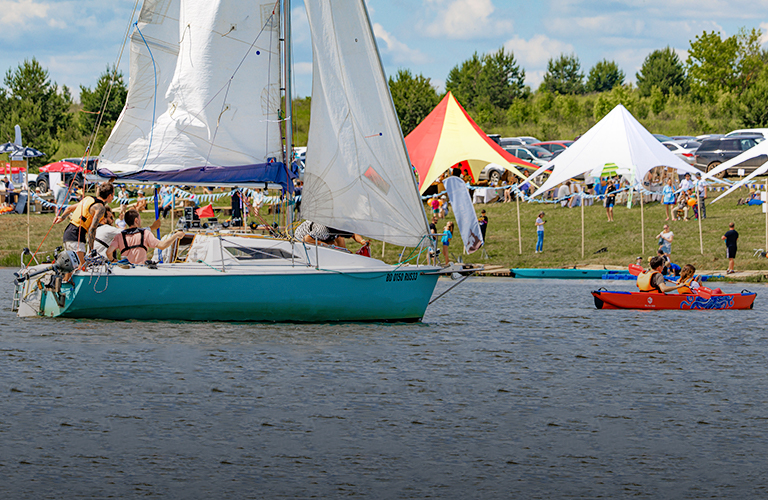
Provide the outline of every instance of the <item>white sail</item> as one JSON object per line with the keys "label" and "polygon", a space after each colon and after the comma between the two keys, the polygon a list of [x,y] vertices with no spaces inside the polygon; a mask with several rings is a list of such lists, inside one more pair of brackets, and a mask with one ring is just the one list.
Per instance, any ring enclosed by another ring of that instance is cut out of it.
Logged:
{"label": "white sail", "polygon": [[417,191],[404,143],[363,0],[315,0],[305,3],[313,41],[313,79],[311,117],[306,159],[305,186],[302,196],[302,215],[307,219],[399,245],[417,246],[427,234],[426,216]]}
{"label": "white sail", "polygon": [[282,168],[282,148],[279,120],[280,96],[279,1],[250,3],[228,0],[145,0],[130,42],[131,54],[130,81],[126,105],[101,154],[100,167],[111,172],[138,179],[180,182],[238,182],[255,181],[278,164]]}

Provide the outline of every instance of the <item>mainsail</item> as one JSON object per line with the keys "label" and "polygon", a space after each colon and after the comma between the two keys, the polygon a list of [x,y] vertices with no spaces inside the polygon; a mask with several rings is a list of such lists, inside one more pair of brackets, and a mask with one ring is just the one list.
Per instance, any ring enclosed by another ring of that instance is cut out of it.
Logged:
{"label": "mainsail", "polygon": [[280,21],[278,0],[260,4],[228,0],[145,0],[130,42],[131,54],[130,81],[126,105],[101,153],[100,164],[102,175],[157,182],[218,183],[276,182],[289,186],[288,172],[282,161],[282,146],[280,130]]}
{"label": "mainsail", "polygon": [[314,0],[305,3],[313,41],[313,82],[310,126],[302,203],[302,215],[311,220],[399,245],[418,246],[427,234],[426,216],[418,194],[399,126],[363,0]]}

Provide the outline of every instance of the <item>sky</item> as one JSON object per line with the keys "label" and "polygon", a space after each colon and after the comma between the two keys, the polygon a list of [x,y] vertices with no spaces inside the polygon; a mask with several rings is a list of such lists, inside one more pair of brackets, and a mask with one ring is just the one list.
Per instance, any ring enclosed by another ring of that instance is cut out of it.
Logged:
{"label": "sky", "polygon": [[[576,54],[585,75],[594,64],[603,59],[615,61],[624,72],[628,81],[633,82],[646,56],[654,50],[670,46],[685,60],[690,41],[705,31],[716,31],[725,36],[736,34],[741,27],[762,29],[762,48],[768,48],[768,0],[668,0],[664,1],[628,0],[599,1],[573,0],[366,0],[386,74],[394,76],[400,68],[428,77],[438,90],[443,91],[447,72],[476,53],[485,54],[504,48],[513,53],[526,75],[526,83],[535,90],[541,82],[549,59],[565,54]],[[69,87],[77,100],[80,84],[91,89],[106,68],[117,61],[125,32],[130,26],[135,0],[0,0],[0,69],[3,73],[34,57],[48,70],[52,81]],[[292,0],[295,74],[295,96],[305,96],[311,93],[311,47],[307,21],[302,0]],[[120,69],[128,76],[128,52],[121,58]]]}

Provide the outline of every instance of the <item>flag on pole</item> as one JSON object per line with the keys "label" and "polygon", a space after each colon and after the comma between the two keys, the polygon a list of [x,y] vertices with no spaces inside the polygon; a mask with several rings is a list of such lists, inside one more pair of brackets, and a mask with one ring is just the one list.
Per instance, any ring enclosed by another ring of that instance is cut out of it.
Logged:
{"label": "flag on pole", "polygon": [[201,208],[196,209],[196,213],[201,219],[204,218],[211,218],[215,216],[213,211],[212,204],[210,204],[206,206]]}
{"label": "flag on pole", "polygon": [[479,224],[466,184],[460,178],[452,176],[442,181],[445,187],[457,222],[466,252],[470,254],[481,248],[484,244]]}

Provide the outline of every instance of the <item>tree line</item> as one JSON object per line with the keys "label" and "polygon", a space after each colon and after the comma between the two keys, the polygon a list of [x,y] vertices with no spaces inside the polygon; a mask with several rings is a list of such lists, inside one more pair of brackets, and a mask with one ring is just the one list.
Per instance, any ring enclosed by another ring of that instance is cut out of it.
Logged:
{"label": "tree line", "polygon": [[[621,102],[650,130],[670,135],[697,134],[727,131],[733,128],[768,126],[768,51],[760,48],[760,30],[741,28],[737,34],[726,38],[715,32],[704,32],[690,41],[687,60],[683,61],[670,46],[649,53],[636,75],[636,85],[625,82],[626,76],[615,61],[600,60],[585,74],[576,54],[564,54],[550,59],[542,82],[535,91],[525,85],[525,70],[517,63],[513,52],[502,49],[489,54],[476,54],[451,69],[446,77],[445,90],[451,92],[485,131],[511,135],[534,135],[542,139],[570,139],[586,131]],[[388,80],[404,134],[413,130],[444,96],[435,89],[428,78],[401,69]]]}
{"label": "tree line", "polygon": [[[0,142],[12,142],[14,138],[14,125],[21,125],[23,145],[33,147],[47,154],[43,157],[29,159],[30,166],[35,168],[49,163],[53,157],[72,156],[81,156],[89,143],[95,143],[92,154],[97,154],[111,131],[124,105],[127,94],[127,87],[121,73],[109,67],[103,72],[94,88],[80,86],[80,103],[74,103],[70,89],[66,86],[59,86],[50,80],[49,72],[34,58],[22,62],[18,66],[7,71],[0,89]],[[95,141],[90,140],[96,130],[96,123],[101,116],[101,126]],[[102,114],[102,103],[106,98],[107,102]]]}
{"label": "tree line", "polygon": [[[649,53],[636,75],[636,85],[625,83],[626,76],[615,61],[600,60],[585,74],[576,54],[563,54],[549,60],[542,83],[534,90],[525,84],[525,71],[516,60],[513,52],[503,49],[487,54],[476,53],[450,70],[445,80],[445,90],[451,92],[486,132],[507,135],[534,135],[541,139],[570,139],[585,132],[620,102],[650,130],[669,135],[698,134],[727,131],[735,128],[768,127],[768,51],[760,47],[761,30],[741,28],[736,35],[725,37],[716,32],[704,32],[690,41],[687,60],[683,62],[673,48],[667,47]],[[13,141],[15,124],[21,125],[24,143],[46,152],[46,157],[29,160],[33,167],[43,166],[53,157],[80,156],[91,143],[91,154],[97,154],[109,135],[125,103],[127,88],[124,76],[114,68],[106,67],[93,89],[80,85],[80,103],[74,102],[70,89],[51,81],[47,71],[34,57],[7,71],[0,87],[0,142]],[[401,68],[388,81],[403,132],[407,135],[427,116],[443,97],[428,78]],[[306,144],[309,120],[310,98],[294,100],[295,144]]]}

